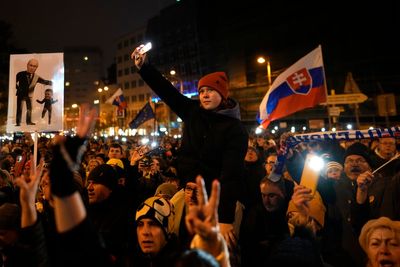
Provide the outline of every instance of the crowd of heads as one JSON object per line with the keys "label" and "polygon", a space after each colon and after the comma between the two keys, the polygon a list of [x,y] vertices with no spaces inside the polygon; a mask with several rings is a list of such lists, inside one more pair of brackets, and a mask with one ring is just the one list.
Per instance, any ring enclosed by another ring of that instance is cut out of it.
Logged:
{"label": "crowd of heads", "polygon": [[[152,148],[138,144],[138,142],[121,143],[99,140],[90,140],[80,171],[76,173],[74,179],[88,205],[94,205],[105,202],[122,189],[131,190],[132,180],[129,170],[132,166],[136,166],[138,175],[135,184],[137,194],[144,193],[139,200],[128,202],[135,206],[129,210],[134,214],[137,241],[142,253],[156,256],[166,245],[172,236],[179,232],[176,221],[181,215],[176,203],[183,203],[184,209],[197,204],[199,188],[194,181],[180,182],[176,169],[176,155],[179,151],[179,143],[172,139],[166,139],[161,142],[163,148],[154,152]],[[286,163],[281,178],[277,183],[269,178],[277,166],[280,140],[258,136],[249,139],[249,145],[244,160],[248,167],[256,164],[261,174],[256,180],[257,187],[249,194],[259,194],[258,202],[267,212],[273,214],[284,210],[291,233],[299,225],[305,226],[316,236],[324,228],[326,207],[322,196],[318,193],[307,201],[307,217],[302,216],[303,211],[292,198],[301,195]],[[398,153],[396,140],[392,138],[383,138],[369,143],[368,146],[360,142],[347,142],[339,145],[341,149],[337,151],[327,144],[316,142],[301,144],[292,149],[298,153],[320,155],[326,164],[321,172],[321,179],[337,182],[345,177],[354,182],[364,172],[370,172],[379,167],[373,157],[377,156],[384,160],[389,160]],[[15,240],[20,218],[17,191],[13,184],[16,175],[24,175],[28,177],[33,163],[33,143],[28,141],[2,143],[0,173],[0,224],[1,238],[0,247]],[[366,254],[372,266],[400,263],[400,226],[398,221],[383,217],[368,222],[362,229],[359,236],[359,244]],[[48,170],[52,157],[50,147],[52,141],[42,138],[38,145],[38,158],[44,158],[46,163],[37,198],[37,210],[42,211],[44,202],[51,204],[52,198]],[[178,197],[182,202],[177,201]]]}

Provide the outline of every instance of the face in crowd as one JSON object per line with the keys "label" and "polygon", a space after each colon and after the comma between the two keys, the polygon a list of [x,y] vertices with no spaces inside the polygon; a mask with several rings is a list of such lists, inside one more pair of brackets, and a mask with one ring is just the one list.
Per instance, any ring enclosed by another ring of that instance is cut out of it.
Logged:
{"label": "face in crowd", "polygon": [[341,171],[342,172],[339,168],[330,168],[327,172],[327,178],[335,180],[339,180],[341,175]]}
{"label": "face in crowd", "polygon": [[189,206],[194,205],[196,205],[198,202],[198,188],[196,183],[192,182],[187,182],[184,190],[185,194],[184,196],[185,204]]}
{"label": "face in crowd", "polygon": [[344,164],[344,171],[347,177],[348,177],[352,180],[356,180],[358,176],[366,171],[370,171],[371,169],[368,162],[367,162],[365,158],[359,155],[350,155],[346,157]]}
{"label": "face in crowd", "polygon": [[167,243],[167,240],[164,232],[162,228],[155,220],[148,218],[143,218],[137,222],[137,230],[138,242],[141,249],[143,253],[153,256],[157,255],[161,250]]}
{"label": "face in crowd", "polygon": [[199,89],[199,99],[202,107],[207,110],[215,110],[220,104],[222,100],[222,96],[215,90],[210,87],[205,86]]}
{"label": "face in crowd", "polygon": [[265,165],[266,174],[269,175],[271,173],[274,166],[277,160],[277,155],[272,155],[268,156],[266,160]]}
{"label": "face in crowd", "polygon": [[256,162],[258,160],[258,156],[256,151],[255,148],[250,148],[250,146],[247,150],[247,152],[245,156],[245,161],[248,162]]}
{"label": "face in crowd", "polygon": [[173,233],[174,217],[174,207],[172,203],[161,197],[150,197],[138,207],[135,218],[137,226],[136,230],[138,243],[143,253],[152,256],[156,255],[167,245],[169,238],[169,234]]}
{"label": "face in crowd", "polygon": [[92,182],[94,181],[92,180],[88,180],[88,183],[87,188],[89,200],[89,204],[93,204],[102,202],[110,197],[112,190],[110,189],[106,186],[102,184]]}
{"label": "face in crowd", "polygon": [[273,212],[278,210],[283,206],[284,202],[284,195],[282,191],[278,186],[273,184],[269,182],[265,182],[260,184],[260,187],[263,205],[268,212]]}
{"label": "face in crowd", "polygon": [[52,203],[52,198],[51,193],[50,182],[49,173],[47,169],[44,169],[42,179],[40,183],[40,187],[43,194],[43,198],[51,203]]}
{"label": "face in crowd", "polygon": [[379,154],[384,157],[384,159],[388,160],[392,158],[396,153],[396,142],[394,138],[381,138],[379,139],[378,150]]}
{"label": "face in crowd", "polygon": [[367,248],[367,253],[369,260],[370,266],[375,267],[381,267],[385,266],[398,267],[400,266],[400,238],[399,233],[392,230],[392,229],[381,227],[372,231],[368,239]]}
{"label": "face in crowd", "polygon": [[120,147],[110,147],[109,151],[108,156],[111,160],[113,158],[117,159],[121,159],[123,157],[122,150]]}

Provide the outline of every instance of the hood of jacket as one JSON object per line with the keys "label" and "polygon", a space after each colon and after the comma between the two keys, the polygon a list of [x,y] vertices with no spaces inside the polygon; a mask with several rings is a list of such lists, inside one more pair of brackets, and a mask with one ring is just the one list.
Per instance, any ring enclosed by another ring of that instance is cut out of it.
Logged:
{"label": "hood of jacket", "polygon": [[234,118],[239,120],[241,119],[239,103],[235,100],[231,98],[228,98],[228,104],[229,108],[216,111],[216,113]]}

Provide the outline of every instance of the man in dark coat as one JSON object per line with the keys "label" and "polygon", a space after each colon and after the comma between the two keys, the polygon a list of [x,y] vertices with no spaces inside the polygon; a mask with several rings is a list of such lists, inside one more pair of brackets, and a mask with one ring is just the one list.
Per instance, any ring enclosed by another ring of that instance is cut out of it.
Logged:
{"label": "man in dark coat", "polygon": [[243,186],[244,158],[247,150],[248,134],[241,122],[239,104],[234,100],[228,97],[228,80],[225,72],[215,72],[202,77],[198,82],[199,101],[190,99],[183,95],[167,80],[156,70],[148,64],[143,64],[146,54],[140,54],[140,46],[131,54],[142,78],[152,89],[184,122],[184,127],[181,147],[178,157],[178,174],[181,180],[193,180],[198,175],[202,175],[209,193],[212,180],[218,178],[221,184],[221,194],[219,210],[219,215],[221,232],[227,241],[234,240],[233,233],[233,225],[236,203],[240,198]]}
{"label": "man in dark coat", "polygon": [[16,89],[17,103],[16,122],[16,126],[20,126],[21,121],[22,107],[22,101],[25,101],[26,105],[26,125],[36,125],[31,121],[32,106],[32,102],[31,100],[36,84],[39,83],[46,85],[52,85],[52,81],[43,79],[36,74],[35,73],[39,65],[38,60],[34,59],[30,59],[27,64],[27,71],[22,71],[16,74]]}
{"label": "man in dark coat", "polygon": [[129,240],[132,236],[130,231],[129,218],[129,210],[127,206],[128,202],[124,198],[123,192],[118,190],[118,173],[111,165],[103,164],[94,168],[90,173],[88,177],[88,183],[87,188],[89,199],[88,216],[94,225],[99,235],[101,241],[113,260],[115,267],[122,263],[122,258],[126,253],[127,247]]}

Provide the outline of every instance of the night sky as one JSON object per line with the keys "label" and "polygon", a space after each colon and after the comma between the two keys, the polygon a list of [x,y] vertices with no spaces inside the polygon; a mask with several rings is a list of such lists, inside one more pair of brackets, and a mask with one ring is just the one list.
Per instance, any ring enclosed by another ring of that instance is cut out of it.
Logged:
{"label": "night sky", "polygon": [[34,1],[4,0],[0,6],[0,20],[3,20],[12,25],[14,36],[14,42],[17,47],[26,49],[33,52],[59,52],[66,46],[78,46],[83,45],[94,46],[98,46],[104,51],[105,65],[108,66],[113,62],[113,55],[116,49],[116,39],[122,35],[146,25],[147,20],[153,16],[158,14],[163,0],[76,0],[60,1],[48,0]]}
{"label": "night sky", "polygon": [[[207,14],[203,14],[201,19],[213,26],[220,16],[230,25],[234,25],[236,18],[245,12],[258,15],[246,23],[231,27],[234,37],[247,38],[250,44],[265,39],[265,43],[260,43],[271,56],[276,55],[275,62],[282,62],[281,66],[274,64],[274,68],[283,68],[294,62],[320,44],[322,44],[325,67],[329,74],[345,78],[346,71],[353,71],[356,79],[358,78],[376,87],[370,80],[380,80],[384,88],[390,91],[400,88],[400,35],[400,14],[398,1],[379,1],[356,4],[349,1],[320,1],[316,4],[311,1],[297,1],[293,3],[288,1],[247,0],[243,2],[217,0],[212,2]],[[103,50],[106,68],[113,62],[117,38],[138,28],[146,25],[147,20],[156,15],[165,4],[175,0],[72,0],[64,1],[44,0],[35,2],[31,1],[5,0],[0,7],[0,20],[4,20],[12,25],[14,33],[16,47],[26,49],[32,52],[60,52],[64,47],[85,45],[98,46]],[[259,24],[256,17],[265,17],[264,24]],[[268,38],[261,37],[268,34]]]}

